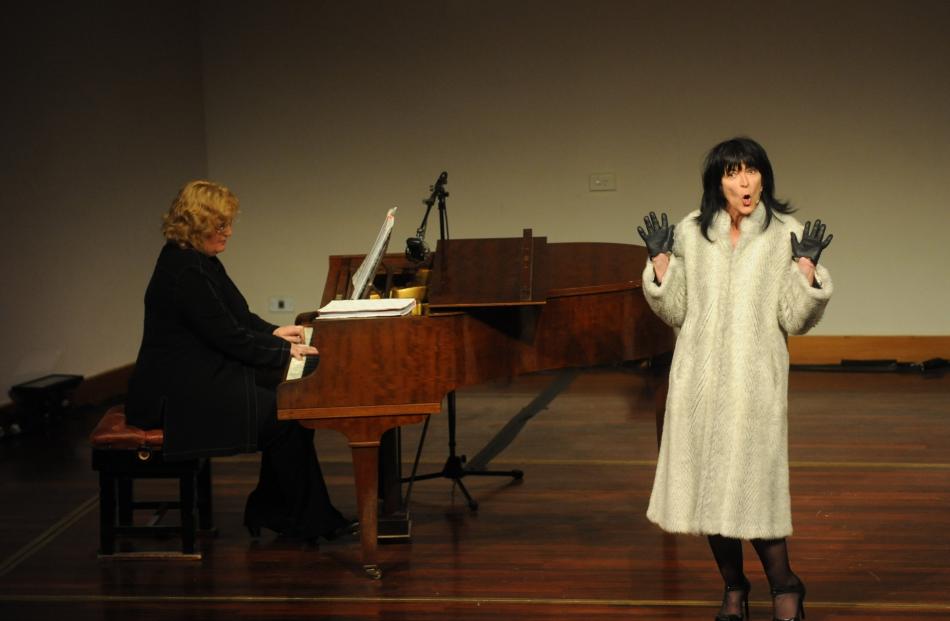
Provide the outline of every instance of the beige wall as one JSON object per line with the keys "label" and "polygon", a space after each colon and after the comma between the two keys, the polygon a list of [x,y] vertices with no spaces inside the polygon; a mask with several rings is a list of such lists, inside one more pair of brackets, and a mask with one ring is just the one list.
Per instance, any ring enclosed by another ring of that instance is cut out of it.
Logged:
{"label": "beige wall", "polygon": [[[778,193],[798,206],[801,220],[822,218],[836,237],[823,259],[836,277],[837,293],[817,334],[950,334],[946,189],[943,178],[950,167],[950,36],[950,4],[941,0],[904,2],[766,2],[737,5],[707,2],[446,0],[408,2],[251,3],[211,2],[205,7],[205,77],[210,175],[234,186],[243,199],[243,213],[226,264],[255,307],[263,309],[270,295],[291,295],[303,309],[317,305],[328,255],[367,249],[387,207],[399,204],[395,247],[416,228],[424,210],[420,200],[441,169],[449,172],[451,234],[455,237],[518,236],[524,226],[552,241],[580,240],[640,243],[633,229],[646,211],[662,209],[678,220],[698,205],[701,158],[715,142],[739,133],[755,137],[767,147],[776,170]],[[588,192],[589,173],[615,172],[617,192]]]}
{"label": "beige wall", "polygon": [[0,123],[2,127],[2,224],[0,228],[0,391],[0,403],[5,403],[10,385],[54,372],[93,375],[134,361],[141,336],[143,293],[157,253],[161,210],[185,179],[206,174],[197,7],[189,2],[134,3],[116,0],[109,2],[36,2],[5,9],[0,34],[2,41],[3,95],[0,99]]}
{"label": "beige wall", "polygon": [[[836,277],[837,293],[817,334],[949,334],[947,218],[941,183],[950,163],[950,85],[945,77],[950,55],[950,2],[765,2],[742,5],[703,2],[455,0],[296,2],[115,2],[105,4],[63,3],[4,20],[4,73],[12,76],[3,105],[2,343],[0,388],[50,372],[95,374],[132,361],[141,336],[141,295],[161,243],[157,221],[183,180],[206,175],[232,187],[242,199],[242,213],[224,262],[253,307],[275,323],[292,322],[293,314],[268,314],[265,305],[273,295],[292,296],[299,311],[317,306],[329,254],[359,252],[368,248],[388,206],[400,205],[393,249],[420,223],[427,189],[441,170],[449,171],[449,208],[452,237],[518,236],[524,226],[551,240],[638,242],[633,228],[650,208],[680,219],[699,202],[699,166],[706,150],[722,138],[746,133],[766,145],[776,170],[779,194],[798,205],[800,219],[825,219],[836,238],[823,259]],[[616,173],[617,192],[588,192],[588,175],[605,171]]]}

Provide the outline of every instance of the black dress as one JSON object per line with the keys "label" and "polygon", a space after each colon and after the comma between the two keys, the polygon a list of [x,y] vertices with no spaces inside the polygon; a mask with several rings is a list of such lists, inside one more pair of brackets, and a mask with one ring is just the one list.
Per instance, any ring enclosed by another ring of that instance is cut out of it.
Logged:
{"label": "black dress", "polygon": [[330,501],[313,444],[313,432],[294,422],[276,420],[275,380],[290,358],[290,343],[272,334],[276,327],[251,312],[245,299],[227,275],[221,261],[170,241],[162,249],[146,292],[143,340],[128,390],[126,413],[130,425],[165,429],[164,459],[175,460],[262,451],[261,473],[257,487],[248,498],[244,523],[253,528],[263,526],[294,536],[309,538],[330,533],[347,523]]}

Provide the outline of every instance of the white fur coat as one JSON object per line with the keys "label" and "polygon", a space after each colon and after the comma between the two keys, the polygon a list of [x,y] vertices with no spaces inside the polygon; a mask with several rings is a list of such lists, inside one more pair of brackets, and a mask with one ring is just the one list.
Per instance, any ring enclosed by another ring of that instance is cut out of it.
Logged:
{"label": "white fur coat", "polygon": [[675,227],[673,253],[662,285],[656,285],[652,263],[648,260],[642,277],[646,300],[659,317],[678,331],[671,370],[665,422],[655,478],[647,517],[668,532],[714,534],[743,539],[785,537],[792,533],[788,475],[787,426],[787,387],[789,362],[785,336],[805,333],[819,321],[833,289],[829,272],[820,263],[816,276],[821,288],[811,287],[791,258],[790,231],[801,239],[803,227],[790,215],[774,214],[768,229],[762,230],[766,208],[761,204],[740,223],[740,237],[735,250],[730,243],[728,214],[720,210],[708,231],[712,243],[702,236],[694,211]]}

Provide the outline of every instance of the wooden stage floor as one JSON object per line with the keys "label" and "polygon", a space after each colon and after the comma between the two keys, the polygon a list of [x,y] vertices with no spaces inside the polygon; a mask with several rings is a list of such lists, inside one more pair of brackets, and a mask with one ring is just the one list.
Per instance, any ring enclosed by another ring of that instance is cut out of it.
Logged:
{"label": "wooden stage floor", "polygon": [[[482,506],[473,514],[448,480],[420,482],[413,491],[413,541],[379,548],[385,578],[372,582],[360,572],[357,540],[309,545],[268,534],[253,542],[241,526],[243,503],[256,478],[257,455],[214,460],[215,537],[201,540],[204,559],[199,562],[102,562],[97,560],[97,483],[85,438],[98,416],[91,410],[55,424],[50,433],[0,440],[0,619],[274,619],[435,620],[712,619],[721,595],[721,584],[703,538],[664,535],[644,518],[656,453],[651,392],[641,370],[617,368],[584,370],[550,406],[533,418],[492,467],[524,469],[524,481],[469,477],[465,482]],[[795,535],[789,541],[794,567],[808,584],[807,620],[950,619],[950,376],[793,372],[791,379],[790,456]],[[541,374],[459,392],[459,452],[472,456],[555,376]],[[348,447],[335,432],[320,432],[317,443],[334,500],[346,514],[356,514]],[[746,570],[752,581],[752,619],[770,619],[767,583],[749,545]],[[423,459],[427,471],[440,467],[446,453],[446,420],[435,417]],[[405,430],[404,452],[411,456],[419,429]]]}

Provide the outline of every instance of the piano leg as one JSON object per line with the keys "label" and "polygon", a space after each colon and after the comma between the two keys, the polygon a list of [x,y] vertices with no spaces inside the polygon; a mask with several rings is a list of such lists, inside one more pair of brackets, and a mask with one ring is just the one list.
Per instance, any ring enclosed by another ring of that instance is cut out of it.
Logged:
{"label": "piano leg", "polygon": [[[405,424],[420,423],[428,413],[374,416],[342,417],[323,419],[298,419],[299,424],[312,428],[330,428],[341,432],[347,437],[353,458],[355,483],[360,525],[363,570],[371,579],[379,579],[383,576],[377,560],[378,506],[378,472],[380,440],[385,431]],[[431,404],[430,409],[437,412],[441,404]]]}
{"label": "piano leg", "polygon": [[382,573],[377,562],[377,528],[378,508],[377,495],[378,457],[379,442],[371,443],[350,441],[353,461],[360,524],[363,570],[371,579],[381,579]]}

